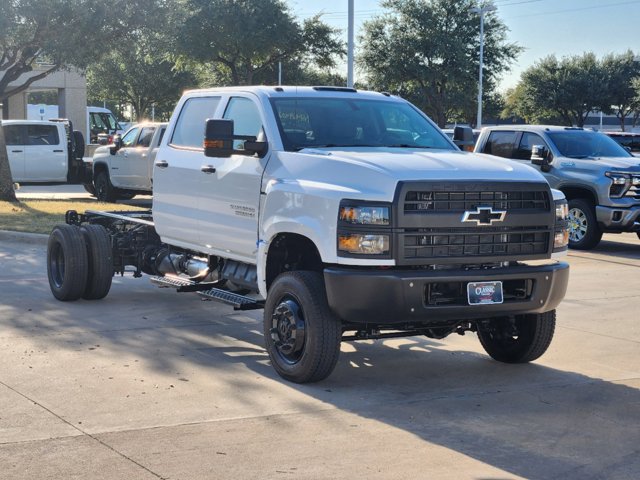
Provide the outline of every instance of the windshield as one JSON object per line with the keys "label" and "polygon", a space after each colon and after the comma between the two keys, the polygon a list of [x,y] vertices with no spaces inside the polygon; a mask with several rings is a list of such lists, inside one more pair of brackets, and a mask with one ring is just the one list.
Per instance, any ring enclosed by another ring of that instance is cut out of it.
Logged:
{"label": "windshield", "polygon": [[277,119],[285,150],[296,151],[305,148],[340,147],[395,147],[455,149],[442,133],[418,111],[408,103],[348,98],[319,98],[280,98],[271,100]]}
{"label": "windshield", "polygon": [[91,112],[90,116],[91,122],[91,128],[101,130],[106,132],[104,133],[113,133],[118,130],[121,130],[121,128],[113,114],[104,112]]}
{"label": "windshield", "polygon": [[612,139],[602,133],[586,130],[574,130],[572,131],[564,131],[546,132],[549,137],[563,156],[571,158],[577,158],[618,157],[628,157],[633,156]]}

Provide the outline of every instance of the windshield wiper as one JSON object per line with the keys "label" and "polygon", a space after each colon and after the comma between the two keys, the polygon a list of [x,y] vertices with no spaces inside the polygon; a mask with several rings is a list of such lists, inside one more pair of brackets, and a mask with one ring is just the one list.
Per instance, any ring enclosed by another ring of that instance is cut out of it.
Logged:
{"label": "windshield wiper", "polygon": [[310,145],[298,146],[294,147],[294,151],[299,151],[304,149],[329,148],[357,147],[377,147],[380,145],[360,144],[323,144],[319,145]]}
{"label": "windshield wiper", "polygon": [[435,149],[439,147],[429,146],[423,146],[412,144],[392,144],[390,145],[382,145],[382,147],[391,148],[409,148],[428,149]]}

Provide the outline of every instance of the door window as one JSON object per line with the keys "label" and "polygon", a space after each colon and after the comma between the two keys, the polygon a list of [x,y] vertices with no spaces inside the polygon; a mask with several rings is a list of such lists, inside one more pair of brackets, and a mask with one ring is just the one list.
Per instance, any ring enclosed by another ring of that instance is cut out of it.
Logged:
{"label": "door window", "polygon": [[135,143],[136,138],[139,131],[139,128],[134,128],[130,130],[122,138],[122,147],[130,147],[134,145]]}
{"label": "door window", "polygon": [[4,125],[3,127],[5,138],[6,145],[9,146],[26,145],[27,131],[27,125]]}
{"label": "door window", "polygon": [[151,143],[156,127],[144,127],[141,131],[140,135],[136,143],[136,147],[149,147]]}
{"label": "door window", "polygon": [[[262,129],[262,121],[256,104],[250,99],[242,97],[235,97],[230,99],[229,103],[224,114],[224,118],[234,120],[234,135],[245,135],[258,137]],[[233,149],[244,149],[244,141],[235,139]]]}
{"label": "door window", "polygon": [[495,131],[491,132],[482,152],[506,158],[513,158],[513,153],[515,149],[515,144],[518,132],[512,131]]}
{"label": "door window", "polygon": [[176,124],[170,143],[175,146],[203,149],[206,120],[213,117],[217,107],[220,101],[220,97],[195,97],[187,100],[183,106]]}
{"label": "door window", "polygon": [[27,131],[28,139],[28,145],[36,146],[37,145],[59,145],[60,140],[56,126],[50,125],[28,125]]}
{"label": "door window", "polygon": [[542,145],[548,149],[547,143],[537,134],[528,132],[524,132],[520,141],[518,148],[515,153],[513,158],[524,160],[531,160],[532,147],[535,145]]}

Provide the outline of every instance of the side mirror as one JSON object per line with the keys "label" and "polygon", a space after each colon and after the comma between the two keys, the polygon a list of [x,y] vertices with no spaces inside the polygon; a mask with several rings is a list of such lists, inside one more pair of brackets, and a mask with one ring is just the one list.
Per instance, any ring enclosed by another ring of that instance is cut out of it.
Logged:
{"label": "side mirror", "polygon": [[[252,155],[256,154],[261,158],[267,151],[267,142],[257,140],[256,136],[238,135],[234,135],[234,121],[227,119],[207,119],[206,123],[204,143],[204,152],[206,157],[228,157],[233,154],[248,155]],[[234,149],[233,144],[234,140],[244,140],[244,149]]]}
{"label": "side mirror", "polygon": [[543,145],[533,145],[530,159],[532,164],[540,166],[542,171],[546,172],[550,171],[551,167],[550,165],[551,155],[550,151]]}
{"label": "side mirror", "polygon": [[123,145],[121,136],[120,135],[116,135],[113,139],[113,143],[110,148],[110,153],[111,155],[115,155],[117,151],[121,149]]}
{"label": "side mirror", "polygon": [[467,151],[473,151],[475,143],[473,134],[473,130],[467,126],[456,126],[454,129],[453,140],[456,145],[462,150]]}
{"label": "side mirror", "polygon": [[545,146],[541,145],[533,145],[530,158],[532,163],[538,165],[544,165],[549,163],[548,159],[549,157],[549,151]]}

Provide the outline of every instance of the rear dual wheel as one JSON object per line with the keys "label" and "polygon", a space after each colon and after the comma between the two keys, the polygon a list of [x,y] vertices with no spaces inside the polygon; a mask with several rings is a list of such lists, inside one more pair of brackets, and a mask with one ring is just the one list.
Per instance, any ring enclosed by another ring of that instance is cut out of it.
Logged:
{"label": "rear dual wheel", "polygon": [[55,298],[62,301],[71,301],[83,298],[90,300],[104,298],[110,290],[113,273],[112,250],[109,236],[105,228],[99,225],[85,225],[81,227],[66,224],[56,226],[51,233],[48,241],[47,256],[47,270],[50,288]]}

